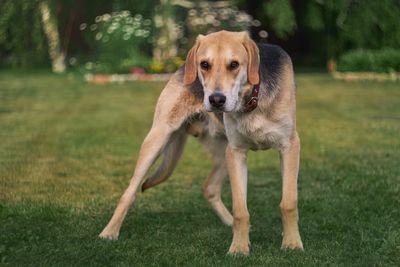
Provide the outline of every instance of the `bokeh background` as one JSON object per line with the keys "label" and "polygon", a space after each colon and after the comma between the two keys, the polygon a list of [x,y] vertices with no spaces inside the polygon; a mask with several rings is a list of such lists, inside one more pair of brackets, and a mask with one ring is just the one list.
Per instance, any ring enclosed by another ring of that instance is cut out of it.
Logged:
{"label": "bokeh background", "polygon": [[76,71],[87,73],[124,73],[137,72],[157,73],[172,72],[182,64],[188,49],[197,35],[224,29],[235,31],[247,30],[256,41],[268,42],[280,45],[289,52],[297,66],[309,70],[395,72],[400,71],[400,29],[399,25],[400,5],[398,0],[365,1],[355,0],[305,0],[301,1],[275,0],[188,1],[184,0],[100,0],[96,1],[74,0],[58,0],[54,1],[36,0],[1,0],[0,5],[0,60],[2,68],[52,68],[55,72]]}

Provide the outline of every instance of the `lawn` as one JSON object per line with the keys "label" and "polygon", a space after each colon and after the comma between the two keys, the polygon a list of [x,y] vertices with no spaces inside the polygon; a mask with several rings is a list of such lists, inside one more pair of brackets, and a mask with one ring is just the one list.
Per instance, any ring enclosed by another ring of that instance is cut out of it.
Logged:
{"label": "lawn", "polygon": [[[195,139],[190,139],[182,159],[170,180],[139,195],[124,224],[118,241],[100,240],[97,236],[111,216],[117,201],[129,181],[141,142],[151,125],[154,106],[164,82],[137,82],[107,85],[90,85],[73,75],[58,76],[44,73],[22,74],[2,71],[0,78],[0,265],[23,266],[289,266],[400,266],[400,83],[348,82],[336,81],[324,74],[298,74],[298,128],[302,142],[299,194],[300,226],[305,251],[280,251],[281,227],[279,206],[281,183],[277,151],[249,153],[249,183],[248,204],[251,217],[251,255],[247,257],[226,256],[232,237],[231,229],[221,224],[202,196],[201,185],[211,168],[207,155]],[[229,183],[224,186],[223,199],[231,207]]]}

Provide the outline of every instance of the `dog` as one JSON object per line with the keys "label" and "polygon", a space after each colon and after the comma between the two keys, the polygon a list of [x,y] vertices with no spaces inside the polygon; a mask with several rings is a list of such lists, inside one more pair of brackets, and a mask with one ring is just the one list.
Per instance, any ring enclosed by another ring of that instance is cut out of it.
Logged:
{"label": "dog", "polygon": [[[212,157],[213,167],[203,186],[203,194],[223,223],[233,227],[233,238],[228,253],[248,255],[250,250],[249,229],[250,225],[247,204],[247,170],[246,159],[248,150],[264,150],[272,148],[277,149],[280,154],[282,177],[282,198],[280,203],[283,231],[282,249],[304,249],[299,232],[297,200],[298,202],[297,182],[299,166],[300,141],[296,128],[296,89],[293,69],[290,57],[278,46],[266,44],[256,44],[249,36],[247,32],[235,32],[221,31],[205,35],[199,35],[194,45],[189,51],[184,65],[171,78],[161,93],[156,106],[153,124],[141,147],[134,173],[129,185],[120,200],[110,221],[99,236],[108,239],[118,239],[120,228],[129,208],[135,200],[138,189],[146,174],[159,156],[163,153],[163,159],[158,168],[142,185],[143,191],[166,180],[172,173],[183,151],[188,135],[194,135],[207,148]],[[232,194],[233,217],[221,200],[221,187],[228,173]]]}

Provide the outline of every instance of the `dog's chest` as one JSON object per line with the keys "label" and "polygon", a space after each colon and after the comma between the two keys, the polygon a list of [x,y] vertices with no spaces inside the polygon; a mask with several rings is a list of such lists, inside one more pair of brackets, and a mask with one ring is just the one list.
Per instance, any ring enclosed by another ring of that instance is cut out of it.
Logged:
{"label": "dog's chest", "polygon": [[227,118],[226,123],[226,130],[229,142],[233,144],[234,146],[254,150],[263,150],[271,148],[278,148],[286,145],[290,137],[292,130],[292,122],[288,119],[283,119],[277,122],[270,120],[262,114],[258,115],[238,117],[239,118]]}

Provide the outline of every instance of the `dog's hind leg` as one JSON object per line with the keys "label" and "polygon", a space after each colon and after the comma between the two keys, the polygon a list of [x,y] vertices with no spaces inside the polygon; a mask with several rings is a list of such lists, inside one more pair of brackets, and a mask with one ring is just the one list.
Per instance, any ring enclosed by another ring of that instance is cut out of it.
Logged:
{"label": "dog's hind leg", "polygon": [[141,147],[135,170],[128,187],[122,196],[117,206],[111,219],[99,236],[103,238],[114,239],[112,240],[118,239],[120,228],[129,208],[135,200],[137,190],[144,177],[152,165],[156,160],[172,135],[172,132],[166,127],[159,126],[157,125],[152,128],[146,137]]}
{"label": "dog's hind leg", "polygon": [[194,114],[200,112],[202,105],[202,94],[194,87],[187,88],[182,86],[182,70],[175,73],[162,92],[158,100],[152,127],[145,139],[141,147],[137,161],[135,170],[128,187],[120,199],[118,204],[110,221],[100,234],[99,236],[103,238],[114,239],[118,239],[120,228],[129,208],[135,200],[138,188],[146,174],[159,156],[164,150],[167,145],[173,143],[174,139],[182,135],[181,131],[185,131],[185,121]]}
{"label": "dog's hind leg", "polygon": [[209,140],[205,140],[204,144],[211,154],[213,166],[211,172],[203,185],[203,192],[204,196],[208,201],[210,205],[224,224],[229,225],[229,226],[233,224],[233,218],[230,212],[228,211],[221,198],[221,192],[222,186],[224,181],[227,176],[227,170],[225,158],[225,153],[227,142],[225,139],[219,138],[206,138]]}

